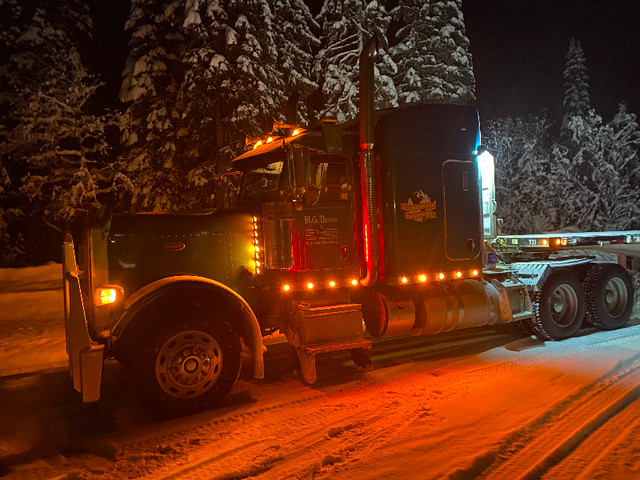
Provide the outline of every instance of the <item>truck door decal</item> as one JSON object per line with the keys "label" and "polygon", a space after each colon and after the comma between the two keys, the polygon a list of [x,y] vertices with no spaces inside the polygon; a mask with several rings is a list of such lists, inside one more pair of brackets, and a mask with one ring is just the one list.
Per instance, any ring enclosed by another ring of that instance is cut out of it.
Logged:
{"label": "truck door decal", "polygon": [[436,212],[437,202],[432,200],[423,190],[420,190],[412,193],[408,201],[400,204],[401,208],[404,213],[404,218],[407,220],[412,220],[418,222],[422,222],[426,220],[436,219],[437,217]]}

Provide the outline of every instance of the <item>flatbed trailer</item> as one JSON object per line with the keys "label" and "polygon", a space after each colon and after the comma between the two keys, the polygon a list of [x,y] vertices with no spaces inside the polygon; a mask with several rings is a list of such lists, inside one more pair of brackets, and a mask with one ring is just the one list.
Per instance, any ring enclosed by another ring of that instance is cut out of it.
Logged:
{"label": "flatbed trailer", "polygon": [[640,256],[640,230],[633,230],[629,231],[579,232],[558,232],[538,234],[510,235],[499,235],[491,242],[491,246],[499,253],[510,255],[533,255],[544,256],[570,250],[583,250],[629,256]]}

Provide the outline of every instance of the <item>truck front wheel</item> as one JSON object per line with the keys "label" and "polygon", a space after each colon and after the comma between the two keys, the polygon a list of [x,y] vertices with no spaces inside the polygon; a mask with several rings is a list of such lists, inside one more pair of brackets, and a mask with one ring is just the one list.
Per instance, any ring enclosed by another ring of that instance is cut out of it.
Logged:
{"label": "truck front wheel", "polygon": [[165,417],[173,417],[185,415],[211,408],[223,398],[233,387],[239,375],[241,364],[241,345],[236,331],[225,321],[201,318],[197,317],[195,312],[183,313],[188,321],[177,324],[166,323],[158,328],[147,338],[130,366],[135,376],[137,393],[142,403],[151,410]]}
{"label": "truck front wheel", "polygon": [[592,325],[599,328],[610,330],[623,327],[629,320],[633,306],[633,286],[628,272],[621,266],[617,264],[595,264],[586,275],[584,285],[587,302],[587,321]]}
{"label": "truck front wheel", "polygon": [[534,317],[532,323],[537,335],[543,339],[550,340],[562,340],[573,336],[580,328],[584,317],[585,309],[585,299],[582,284],[575,273],[568,271],[559,271],[554,273],[545,281],[540,291],[534,294],[532,300]]}

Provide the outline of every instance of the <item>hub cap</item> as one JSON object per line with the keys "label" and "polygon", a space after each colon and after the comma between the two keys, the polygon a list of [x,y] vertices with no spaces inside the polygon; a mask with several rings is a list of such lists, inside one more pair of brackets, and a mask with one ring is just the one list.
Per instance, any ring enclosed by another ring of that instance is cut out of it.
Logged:
{"label": "hub cap", "polygon": [[220,346],[216,340],[208,334],[200,331],[185,331],[174,336],[164,343],[156,359],[155,370],[156,378],[161,389],[170,396],[182,399],[198,397],[212,388],[221,374],[223,358]]}
{"label": "hub cap", "polygon": [[554,323],[561,327],[566,327],[572,324],[578,312],[578,301],[576,292],[570,285],[562,284],[555,289],[549,300],[550,313]]}
{"label": "hub cap", "polygon": [[626,286],[622,279],[616,277],[609,280],[605,288],[604,301],[607,312],[613,317],[618,317],[625,311],[628,300],[628,295]]}

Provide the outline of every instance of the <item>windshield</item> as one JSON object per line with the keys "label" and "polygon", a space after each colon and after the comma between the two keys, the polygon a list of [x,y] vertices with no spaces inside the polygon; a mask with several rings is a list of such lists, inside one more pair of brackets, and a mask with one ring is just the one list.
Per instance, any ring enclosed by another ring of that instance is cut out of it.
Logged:
{"label": "windshield", "polygon": [[241,200],[249,198],[264,201],[276,201],[279,197],[279,192],[283,190],[282,179],[282,174],[284,166],[284,161],[277,161],[264,165],[260,165],[245,171],[240,196]]}

